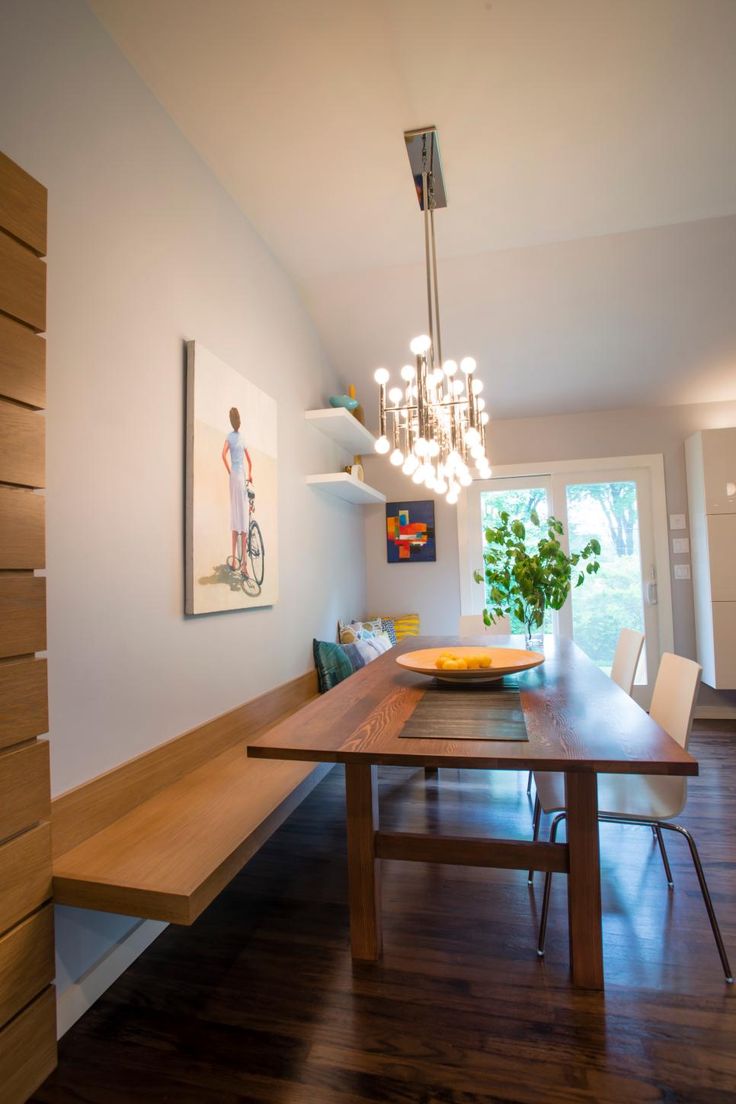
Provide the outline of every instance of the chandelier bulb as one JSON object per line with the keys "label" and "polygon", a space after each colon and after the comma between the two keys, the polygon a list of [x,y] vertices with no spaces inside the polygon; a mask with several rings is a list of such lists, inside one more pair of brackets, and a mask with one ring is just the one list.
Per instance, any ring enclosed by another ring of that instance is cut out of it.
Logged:
{"label": "chandelier bulb", "polygon": [[455,374],[457,370],[457,364],[453,359],[449,359],[444,362],[443,367],[444,373],[448,378]]}
{"label": "chandelier bulb", "polygon": [[402,379],[409,383],[414,378],[415,374],[415,368],[412,364],[407,364],[402,367],[400,374]]}
{"label": "chandelier bulb", "polygon": [[490,416],[486,411],[481,414],[480,420],[482,425],[485,426],[490,422]]}
{"label": "chandelier bulb", "polygon": [[425,333],[414,338],[410,343],[410,350],[416,357],[425,353],[431,348],[432,343],[430,337]]}
{"label": "chandelier bulb", "polygon": [[397,405],[402,402],[403,396],[403,392],[401,388],[397,387],[392,387],[388,393],[389,400],[393,403]]}
{"label": "chandelier bulb", "polygon": [[390,443],[387,437],[383,435],[376,440],[375,447],[375,451],[380,454],[386,454],[390,449]]}
{"label": "chandelier bulb", "polygon": [[466,357],[461,360],[460,365],[462,372],[468,375],[473,373],[477,367],[477,363],[473,357]]}
{"label": "chandelier bulb", "polygon": [[378,367],[374,373],[374,379],[377,384],[384,385],[388,382],[390,375],[389,371],[383,367]]}
{"label": "chandelier bulb", "polygon": [[480,397],[477,401],[477,407],[480,412],[484,411],[485,409],[486,404],[484,399]]}
{"label": "chandelier bulb", "polygon": [[484,385],[482,380],[475,378],[472,382],[472,393],[475,395],[479,395],[483,390]]}
{"label": "chandelier bulb", "polygon": [[401,466],[404,462],[404,456],[400,449],[396,448],[391,454],[390,459],[391,464],[396,467]]}

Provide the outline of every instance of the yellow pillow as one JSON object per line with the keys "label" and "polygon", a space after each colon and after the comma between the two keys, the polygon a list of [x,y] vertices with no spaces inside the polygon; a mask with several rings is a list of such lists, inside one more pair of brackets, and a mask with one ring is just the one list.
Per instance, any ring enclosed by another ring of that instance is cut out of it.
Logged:
{"label": "yellow pillow", "polygon": [[376,615],[384,618],[389,619],[393,622],[397,640],[398,643],[407,636],[416,636],[420,635],[420,618],[417,613],[398,615],[388,614]]}

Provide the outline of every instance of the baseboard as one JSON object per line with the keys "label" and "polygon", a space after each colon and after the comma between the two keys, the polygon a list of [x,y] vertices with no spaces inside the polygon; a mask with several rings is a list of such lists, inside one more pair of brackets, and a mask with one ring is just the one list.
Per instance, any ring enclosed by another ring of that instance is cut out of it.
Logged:
{"label": "baseboard", "polygon": [[168,926],[166,922],[153,920],[142,920],[115,945],[113,945],[79,980],[57,995],[57,1038],[61,1037],[92,1005],[157,937]]}
{"label": "baseboard", "polygon": [[704,720],[736,720],[736,707],[724,705],[699,705],[695,707],[694,715],[695,719]]}

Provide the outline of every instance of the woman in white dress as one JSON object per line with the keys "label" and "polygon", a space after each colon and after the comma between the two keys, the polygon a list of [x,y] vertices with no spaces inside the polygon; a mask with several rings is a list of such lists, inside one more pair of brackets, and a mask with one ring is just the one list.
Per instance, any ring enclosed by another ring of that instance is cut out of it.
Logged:
{"label": "woman in white dress", "polygon": [[247,546],[247,534],[249,518],[249,510],[244,465],[246,460],[248,468],[247,483],[252,483],[252,464],[247,448],[240,432],[241,421],[238,409],[234,407],[228,412],[232,430],[226,437],[222,452],[222,458],[229,477],[232,546],[232,563],[236,562],[238,533],[241,538],[241,572],[247,579],[248,575],[245,565]]}

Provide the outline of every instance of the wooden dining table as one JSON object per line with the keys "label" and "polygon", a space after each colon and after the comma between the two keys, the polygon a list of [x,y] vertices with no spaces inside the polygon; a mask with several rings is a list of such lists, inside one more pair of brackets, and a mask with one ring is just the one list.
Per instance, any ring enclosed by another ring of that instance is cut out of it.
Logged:
{"label": "wooden dining table", "polygon": [[[351,947],[354,960],[375,961],[381,956],[380,861],[384,859],[559,872],[567,875],[570,968],[573,986],[590,989],[604,988],[597,790],[598,773],[693,776],[698,773],[698,763],[569,639],[545,637],[545,663],[501,683],[454,687],[398,666],[397,655],[425,647],[451,647],[457,643],[489,646],[489,638],[414,638],[404,641],[248,745],[250,757],[342,763],[345,768]],[[568,834],[565,842],[449,836],[380,830],[377,772],[378,766],[564,772]],[[518,638],[493,637],[493,647],[519,646]],[[506,706],[499,709],[499,690],[505,694]]]}

